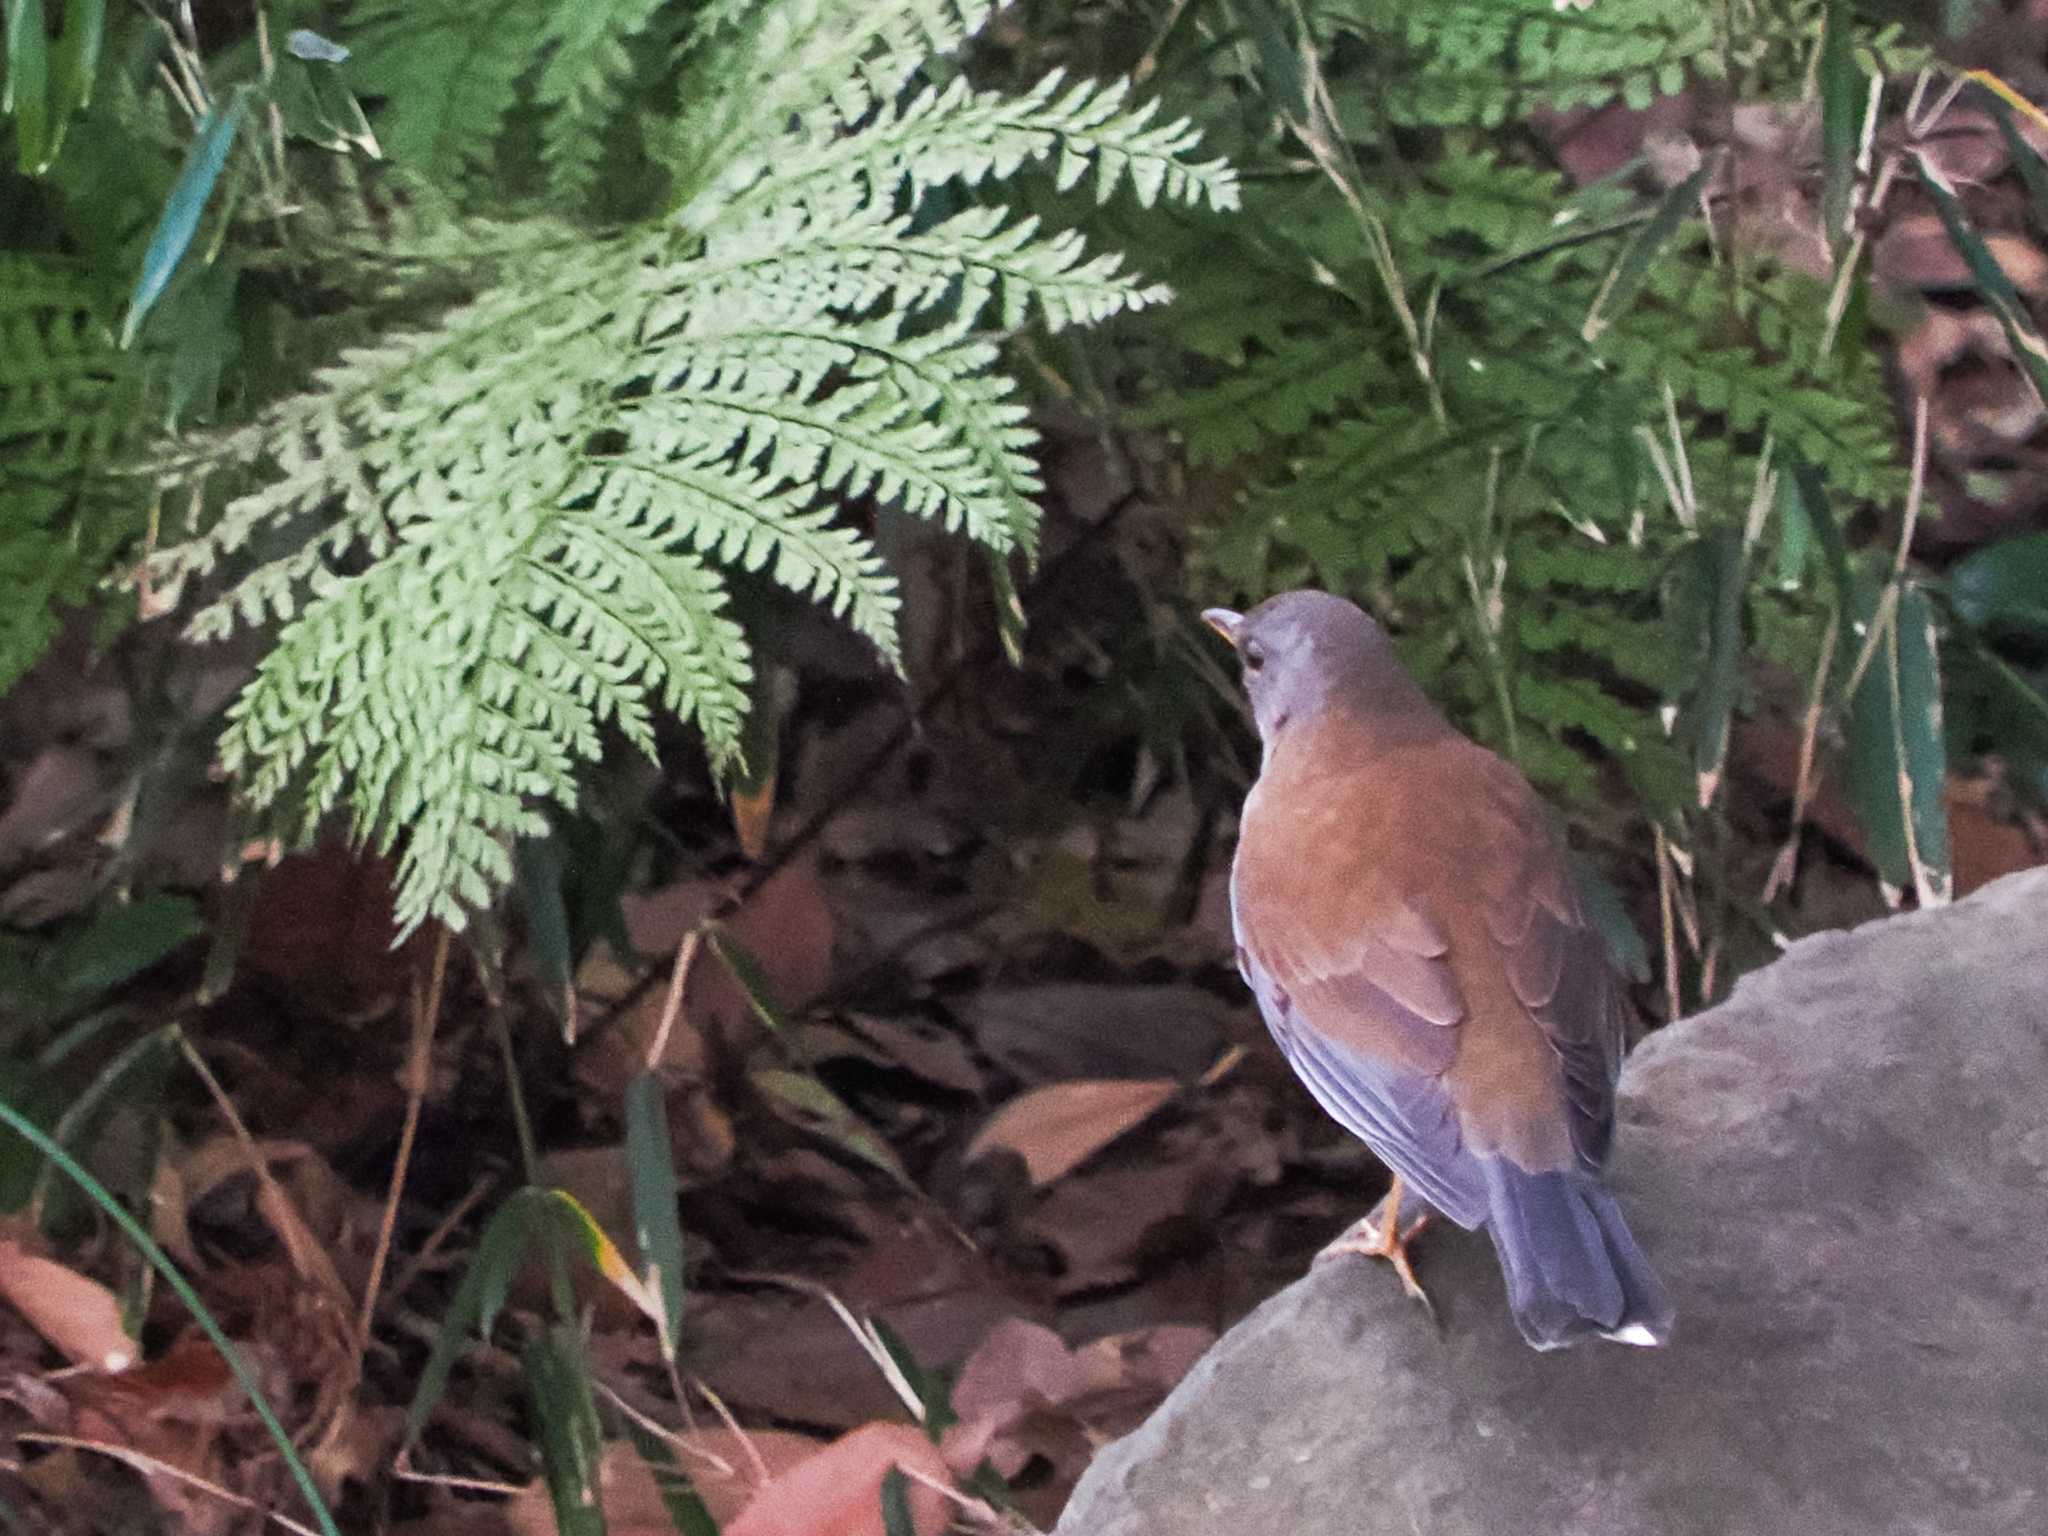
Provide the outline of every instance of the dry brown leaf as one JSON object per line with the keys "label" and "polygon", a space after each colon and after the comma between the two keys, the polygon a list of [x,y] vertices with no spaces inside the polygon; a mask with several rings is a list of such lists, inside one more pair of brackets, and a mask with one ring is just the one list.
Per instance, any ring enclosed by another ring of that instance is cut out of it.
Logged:
{"label": "dry brown leaf", "polygon": [[986,1075],[959,1034],[925,1022],[860,1013],[848,1013],[842,1023],[808,1025],[801,1034],[804,1058],[814,1064],[840,1056],[849,1056],[886,1067],[898,1067],[939,1086],[974,1095],[983,1091]]}
{"label": "dry brown leaf", "polygon": [[[329,1164],[304,1141],[265,1138],[246,1145],[234,1134],[221,1133],[194,1148],[178,1162],[188,1201],[197,1204],[227,1179],[246,1174],[258,1179],[254,1207],[278,1239],[296,1275],[321,1287],[341,1317],[353,1312],[353,1293],[341,1278],[331,1246],[340,1248],[353,1198]],[[332,1222],[317,1233],[308,1219],[309,1211]],[[251,1166],[251,1144],[262,1168]]]}
{"label": "dry brown leaf", "polygon": [[1136,1279],[1146,1244],[1163,1225],[1187,1220],[1205,1191],[1214,1189],[1218,1177],[1208,1156],[1180,1155],[1105,1168],[1056,1183],[1023,1220],[1022,1232],[1058,1253],[1062,1266],[1056,1282],[1058,1295],[1069,1296]]}
{"label": "dry brown leaf", "polygon": [[[824,1442],[783,1430],[746,1431],[743,1438],[724,1428],[705,1428],[676,1436],[670,1448],[720,1530],[730,1534],[729,1524],[762,1488],[757,1469],[764,1465],[771,1479],[803,1463],[819,1451]],[[609,1536],[670,1536],[673,1530],[651,1468],[629,1441],[614,1441],[606,1445],[600,1465],[599,1483]],[[556,1524],[547,1484],[536,1480],[502,1506],[505,1525],[514,1536],[555,1536]]]}
{"label": "dry brown leaf", "polygon": [[109,1288],[55,1261],[29,1253],[12,1239],[0,1239],[0,1297],[13,1307],[36,1332],[74,1363],[102,1372],[122,1372],[133,1366],[139,1354],[135,1341],[123,1330],[119,1302]]}
{"label": "dry brown leaf", "polygon": [[1052,1330],[1015,1318],[992,1330],[962,1369],[951,1399],[960,1420],[944,1435],[944,1458],[963,1475],[986,1458],[1005,1477],[1015,1476],[1035,1454],[1051,1460],[1061,1478],[1077,1478],[1093,1445],[1130,1429],[1179,1381],[1215,1340],[1211,1329],[1167,1324],[1109,1336],[1072,1351]]}
{"label": "dry brown leaf", "polygon": [[0,816],[0,867],[11,863],[20,856],[62,839],[102,812],[111,801],[113,778],[95,753],[73,746],[49,746],[42,750],[13,780],[11,800]]}
{"label": "dry brown leaf", "polygon": [[[815,851],[794,858],[722,924],[723,931],[757,960],[779,1007],[793,1015],[823,991],[830,979],[836,928],[818,874]],[[749,1041],[763,1028],[745,992],[710,944],[698,950],[687,981],[681,1020],[670,1032],[660,1065],[670,1076],[697,1077],[712,1071],[711,1043],[716,1040]],[[621,904],[632,948],[646,956],[671,957],[685,935],[702,923],[727,893],[722,882],[694,880],[624,897]],[[647,987],[616,1030],[608,1030],[578,1062],[578,1078],[601,1092],[618,1092],[643,1066],[666,1007],[666,986]],[[579,973],[579,990],[597,996],[623,994],[622,966],[615,960],[586,960]]]}
{"label": "dry brown leaf", "polygon": [[1178,1081],[1169,1078],[1068,1081],[1027,1091],[998,1110],[969,1144],[966,1155],[969,1162],[999,1148],[1015,1151],[1023,1157],[1034,1184],[1043,1185],[1060,1177],[1150,1116],[1178,1090]]}
{"label": "dry brown leaf", "polygon": [[[887,1536],[879,1495],[883,1477],[894,1466],[943,1482],[949,1481],[948,1469],[936,1446],[919,1430],[902,1424],[870,1423],[852,1431],[773,1480],[757,1494],[735,1521],[723,1527],[726,1536]],[[938,1536],[950,1518],[950,1502],[937,1491],[910,1478],[907,1491],[913,1527],[922,1536]]]}

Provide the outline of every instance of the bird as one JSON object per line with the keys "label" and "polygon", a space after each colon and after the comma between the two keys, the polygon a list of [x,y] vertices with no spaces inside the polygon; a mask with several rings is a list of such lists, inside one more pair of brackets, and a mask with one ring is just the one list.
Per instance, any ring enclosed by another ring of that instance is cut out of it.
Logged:
{"label": "bird", "polygon": [[1466,1230],[1485,1228],[1499,1256],[1512,1317],[1526,1343],[1545,1351],[1596,1338],[1652,1347],[1669,1339],[1675,1311],[1603,1178],[1614,1138],[1615,1091],[1625,1034],[1624,1004],[1602,935],[1589,920],[1535,790],[1516,767],[1453,728],[1408,672],[1388,634],[1360,607],[1332,593],[1281,592],[1245,613],[1210,607],[1201,617],[1235,648],[1262,748],[1260,772],[1243,805],[1229,890],[1238,966],[1286,1060],[1326,1113],[1372,1148],[1394,1175],[1386,1200],[1324,1251],[1369,1253],[1390,1260],[1406,1291],[1428,1306],[1405,1247],[1428,1218],[1401,1229],[1401,1202],[1410,1193]]}

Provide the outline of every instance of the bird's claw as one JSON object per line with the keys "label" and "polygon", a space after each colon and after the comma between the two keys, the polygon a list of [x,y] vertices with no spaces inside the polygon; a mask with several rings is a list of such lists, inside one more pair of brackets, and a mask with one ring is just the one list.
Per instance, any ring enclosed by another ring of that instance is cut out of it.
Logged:
{"label": "bird's claw", "polygon": [[1398,1229],[1399,1204],[1398,1195],[1393,1195],[1315,1255],[1315,1264],[1340,1255],[1355,1254],[1384,1259],[1391,1265],[1405,1293],[1421,1305],[1433,1324],[1438,1321],[1434,1306],[1420,1284],[1406,1250],[1409,1243],[1430,1224],[1431,1216],[1427,1211],[1403,1230]]}

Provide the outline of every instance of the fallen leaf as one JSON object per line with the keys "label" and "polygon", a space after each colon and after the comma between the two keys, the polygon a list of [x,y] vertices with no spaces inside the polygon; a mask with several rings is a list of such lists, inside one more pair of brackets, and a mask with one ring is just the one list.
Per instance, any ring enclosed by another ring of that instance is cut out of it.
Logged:
{"label": "fallen leaf", "polygon": [[889,1174],[904,1188],[915,1191],[916,1185],[892,1149],[814,1074],[779,1068],[759,1068],[749,1074],[749,1080],[779,1117],[824,1139]]}
{"label": "fallen leaf", "polygon": [[94,753],[72,746],[52,746],[44,748],[13,780],[7,808],[0,815],[0,867],[11,863],[21,856],[62,839],[105,810],[112,801],[114,778]]}
{"label": "fallen leaf", "polygon": [[989,1057],[1024,1082],[1040,1083],[1082,1078],[1172,1076],[1191,1081],[1213,1062],[1226,1039],[1237,1033],[1241,1020],[1232,1008],[1201,988],[1186,984],[1119,985],[1079,982],[1053,982],[1014,987],[988,987],[961,1001],[961,1012],[972,1028],[975,1042]]}
{"label": "fallen leaf", "polygon": [[1176,1092],[1180,1084],[1171,1078],[1076,1081],[1049,1084],[1026,1092],[997,1111],[971,1141],[965,1157],[970,1161],[1002,1148],[1022,1155],[1034,1184],[1043,1185],[1058,1178],[1149,1117]]}
{"label": "fallen leaf", "polygon": [[851,1012],[840,1023],[807,1025],[798,1038],[805,1059],[815,1063],[847,1055],[879,1066],[900,1068],[934,1085],[969,1094],[980,1094],[986,1078],[959,1034],[922,1021]]}
{"label": "fallen leaf", "polygon": [[1078,1478],[1092,1446],[1132,1429],[1179,1381],[1216,1339],[1212,1330],[1196,1326],[1164,1325],[1107,1336],[1075,1350],[1048,1328],[1015,1318],[993,1328],[961,1370],[951,1398],[959,1420],[944,1436],[944,1458],[962,1476],[987,1458],[1004,1477],[1013,1477],[1036,1455],[1046,1456],[1062,1479]]}
{"label": "fallen leaf", "polygon": [[1139,1275],[1141,1255],[1156,1233],[1189,1223],[1203,1193],[1224,1188],[1206,1156],[1182,1156],[1110,1167],[1055,1183],[1022,1221],[1023,1234],[1057,1252],[1061,1264],[1055,1287],[1062,1297],[1126,1283]]}
{"label": "fallen leaf", "polygon": [[28,1253],[13,1239],[0,1239],[0,1299],[4,1299],[48,1342],[73,1363],[108,1373],[128,1370],[138,1358],[138,1348],[123,1328],[118,1300],[107,1287],[55,1261]]}
{"label": "fallen leaf", "polygon": [[[763,1487],[759,1472],[764,1466],[771,1479],[798,1466],[818,1452],[824,1442],[788,1431],[756,1430],[736,1434],[726,1428],[707,1428],[676,1435],[669,1444],[673,1455],[720,1530],[730,1535],[729,1524]],[[670,1536],[673,1530],[652,1469],[628,1440],[608,1442],[600,1461],[599,1484],[609,1536]],[[544,1482],[535,1481],[502,1506],[505,1527],[516,1536],[557,1536],[551,1495]]]}
{"label": "fallen leaf", "polygon": [[[880,1491],[884,1475],[896,1466],[945,1483],[951,1478],[938,1448],[919,1430],[902,1424],[870,1423],[852,1431],[766,1484],[734,1522],[723,1527],[726,1536],[889,1536],[883,1520]],[[921,1536],[935,1536],[947,1526],[951,1505],[941,1493],[911,1478],[907,1495],[914,1530]]]}

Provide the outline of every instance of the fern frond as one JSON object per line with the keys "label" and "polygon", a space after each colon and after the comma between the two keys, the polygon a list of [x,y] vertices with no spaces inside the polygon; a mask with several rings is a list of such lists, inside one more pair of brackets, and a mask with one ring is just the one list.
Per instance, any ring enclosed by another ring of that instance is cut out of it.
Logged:
{"label": "fern frond", "polygon": [[[577,774],[613,731],[651,752],[656,709],[687,716],[721,771],[736,764],[751,665],[721,573],[749,571],[819,604],[897,662],[897,583],[848,502],[930,517],[997,554],[1031,550],[1036,534],[1034,437],[999,359],[1002,331],[1090,324],[1166,297],[1106,252],[989,199],[934,218],[925,195],[943,184],[988,184],[1030,162],[1050,165],[1064,187],[1091,176],[1097,194],[1230,207],[1237,189],[1227,167],[1193,160],[1193,131],[1130,106],[1123,88],[1050,82],[1014,99],[954,85],[898,97],[934,48],[955,47],[990,8],[972,0],[774,0],[725,8],[697,49],[681,212],[602,238],[511,241],[530,254],[433,319],[345,352],[305,393],[168,461],[171,478],[253,475],[198,535],[154,559],[161,584],[233,577],[191,621],[201,638],[275,621],[278,643],[235,709],[222,754],[258,807],[295,815],[299,834],[344,811],[362,840],[401,848],[400,920],[461,922],[510,869],[505,842],[541,826],[541,806],[573,802]],[[593,111],[620,61],[610,45],[651,11],[624,0],[576,27]],[[259,541],[280,547],[252,570],[244,556]],[[569,58],[563,32],[541,73]]]}
{"label": "fern frond", "polygon": [[1392,120],[1411,124],[1497,126],[1532,105],[1597,106],[1618,99],[1640,109],[1658,94],[1679,92],[1693,73],[1718,77],[1719,57],[1714,10],[1681,0],[1602,0],[1588,6],[1545,0],[1437,0],[1418,6],[1391,0],[1338,0],[1325,9],[1331,25],[1400,51],[1384,74],[1390,86],[1382,106]]}
{"label": "fern frond", "polygon": [[546,53],[534,87],[534,97],[543,114],[542,152],[555,185],[574,194],[588,190],[596,172],[603,129],[623,96],[634,67],[627,43],[648,29],[664,0],[576,0],[550,7],[540,40]]}
{"label": "fern frond", "polygon": [[119,311],[83,267],[53,258],[0,254],[0,506],[0,693],[34,662],[57,630],[56,607],[85,602],[117,549],[142,529],[148,511],[147,485],[116,473],[142,423],[147,369],[142,358],[117,349],[112,321]]}
{"label": "fern frond", "polygon": [[543,36],[556,10],[577,10],[545,0],[355,0],[346,34],[351,48],[350,79],[357,89],[386,100],[377,128],[385,149],[401,162],[436,178],[453,178],[488,167],[498,133],[517,101],[519,82],[533,64],[536,37]]}

